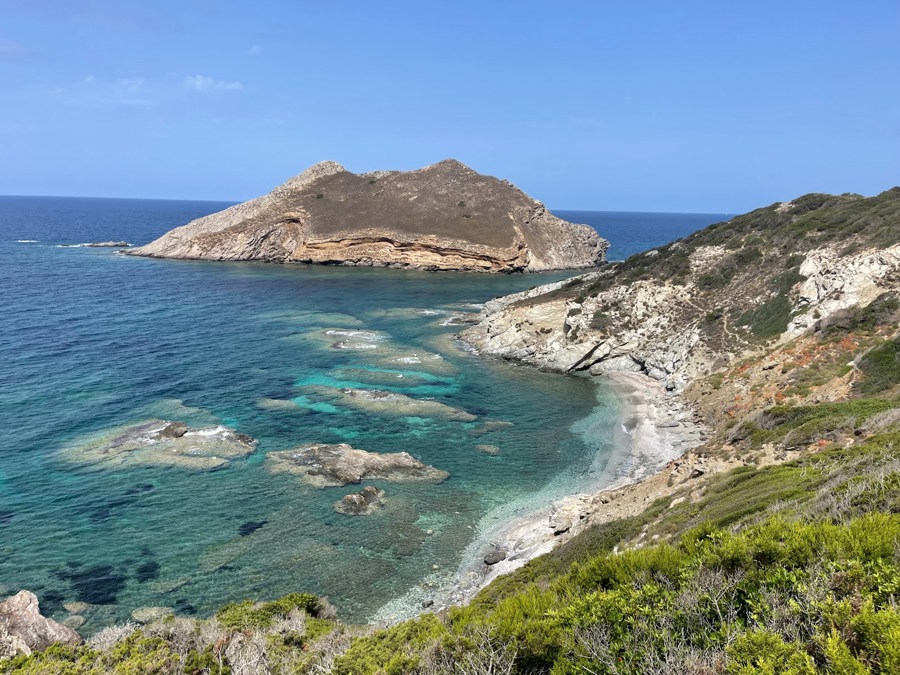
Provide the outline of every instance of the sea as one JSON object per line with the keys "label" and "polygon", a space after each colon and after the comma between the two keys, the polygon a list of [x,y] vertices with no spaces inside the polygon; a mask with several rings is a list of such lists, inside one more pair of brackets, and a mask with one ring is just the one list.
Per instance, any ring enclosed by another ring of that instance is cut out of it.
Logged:
{"label": "sea", "polygon": [[[88,248],[85,243],[114,240],[143,245],[172,228],[231,205],[217,202],[0,196],[0,598],[24,588],[37,593],[43,613],[73,622],[84,635],[131,618],[136,609],[151,607],[186,615],[209,616],[227,603],[247,599],[270,600],[298,590],[328,597],[345,620],[365,621],[398,596],[424,597],[458,570],[465,549],[482,534],[491,518],[524,514],[597,479],[612,451],[619,405],[609,389],[588,378],[550,374],[477,355],[455,336],[488,299],[568,277],[575,272],[495,276],[344,267],[157,260],[123,256],[114,248]],[[450,474],[442,484],[371,482],[385,491],[383,508],[370,515],[350,516],[335,511],[335,503],[362,486],[316,487],[289,473],[273,473],[267,454],[312,443],[345,443],[374,453],[404,452]],[[197,429],[229,428],[257,440],[254,452],[211,470],[190,465],[106,460],[88,450],[123,428],[153,420],[181,421]],[[612,242],[608,258],[619,259],[684,236],[728,215],[555,211],[563,218],[591,225]],[[374,390],[402,395],[402,405],[368,408],[348,404],[346,390]]]}

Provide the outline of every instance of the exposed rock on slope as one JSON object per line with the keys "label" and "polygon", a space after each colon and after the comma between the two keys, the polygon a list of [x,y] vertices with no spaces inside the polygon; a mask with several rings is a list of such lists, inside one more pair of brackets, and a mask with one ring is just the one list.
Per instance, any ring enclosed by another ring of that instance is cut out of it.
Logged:
{"label": "exposed rock on slope", "polygon": [[436,270],[468,270],[488,272],[534,271],[593,266],[603,261],[608,244],[589,226],[572,224],[555,217],[542,205],[505,181],[480,174],[452,159],[416,171],[352,174],[335,162],[325,161],[315,165],[264,196],[199,219],[171,231],[150,244],[127,251],[130,255],[172,258],[219,260],[249,260],[402,267]]}
{"label": "exposed rock on slope", "polygon": [[24,590],[0,603],[0,658],[21,654],[27,655],[45,649],[55,643],[74,646],[81,644],[81,638],[74,630],[41,615],[37,597],[31,592]]}
{"label": "exposed rock on slope", "polygon": [[587,370],[594,374],[612,371],[641,371],[679,390],[694,379],[722,369],[739,357],[760,351],[767,342],[788,340],[850,306],[865,306],[881,295],[900,291],[900,188],[894,188],[875,197],[812,195],[760,209],[701,231],[685,239],[574,279],[489,302],[479,324],[463,333],[463,337],[483,352],[562,371]]}

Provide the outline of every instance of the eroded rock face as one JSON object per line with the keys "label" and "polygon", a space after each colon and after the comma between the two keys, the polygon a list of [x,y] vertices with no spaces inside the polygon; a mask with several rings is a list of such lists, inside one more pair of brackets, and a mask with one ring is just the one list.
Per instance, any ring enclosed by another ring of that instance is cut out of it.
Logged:
{"label": "eroded rock face", "polygon": [[301,447],[292,450],[267,453],[268,467],[271,472],[285,472],[299,475],[305,482],[318,487],[341,486],[359,483],[364,480],[385,480],[391,482],[411,482],[418,481],[440,483],[448,477],[448,473],[425,464],[405,452],[380,454],[354,448],[347,443],[335,444],[319,444]]}
{"label": "eroded rock face", "polygon": [[573,224],[555,217],[542,205],[505,181],[479,174],[455,160],[446,160],[416,171],[352,174],[333,161],[318,163],[266,195],[197,220],[171,231],[150,244],[125,251],[130,255],[170,258],[221,260],[252,260],[414,268],[433,270],[465,270],[487,272],[506,272],[591,267],[604,261],[608,243],[589,226]]}
{"label": "eroded rock face", "polygon": [[98,463],[113,466],[129,463],[133,464],[175,466],[198,470],[210,470],[222,468],[228,465],[230,460],[252,454],[257,442],[250,437],[223,426],[193,429],[181,421],[151,420],[139,424],[123,426],[90,438],[64,451],[64,455],[72,461]]}
{"label": "eroded rock face", "polygon": [[28,590],[23,590],[0,603],[0,658],[9,657],[21,654],[28,655],[35,651],[41,651],[56,643],[74,646],[81,644],[82,640],[74,630],[40,614],[38,598]]}
{"label": "eroded rock face", "polygon": [[[693,274],[682,284],[638,280],[613,286],[587,297],[560,296],[561,282],[487,302],[479,323],[460,334],[481,352],[562,372],[586,370],[595,375],[610,372],[642,372],[678,391],[689,382],[705,376],[725,363],[756,347],[747,341],[748,331],[716,317],[718,338],[712,339],[709,321],[719,313],[697,281],[715,260],[730,254],[723,247],[705,247],[695,250],[689,260]],[[847,307],[864,306],[884,292],[900,290],[900,244],[880,249],[869,249],[838,257],[834,246],[808,251],[800,268],[801,278],[789,295],[791,319],[779,340],[790,339]],[[604,272],[593,272],[578,278],[588,284],[602,277]]]}

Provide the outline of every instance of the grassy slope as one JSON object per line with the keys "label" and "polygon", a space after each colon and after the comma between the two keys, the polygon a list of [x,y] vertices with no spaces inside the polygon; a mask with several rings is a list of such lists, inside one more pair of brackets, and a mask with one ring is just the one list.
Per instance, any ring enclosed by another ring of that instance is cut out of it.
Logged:
{"label": "grassy slope", "polygon": [[[215,673],[240,672],[316,673],[502,673],[728,673],[900,672],[900,340],[898,336],[900,301],[888,294],[871,305],[832,317],[795,343],[775,348],[698,384],[697,399],[722,410],[718,432],[704,450],[752,457],[761,447],[774,447],[794,460],[761,469],[751,465],[707,479],[702,490],[687,486],[650,505],[642,515],[591,528],[556,550],[495,581],[469,604],[440,617],[430,614],[385,630],[347,627],[335,622],[325,607],[309,596],[295,595],[276,603],[230,605],[212,620],[171,619],[77,649],[58,649],[5,663],[0,670],[22,673]],[[681,247],[722,245],[738,254],[757,247],[757,262],[787,257],[762,283],[778,283],[795,266],[790,251],[810,246],[810,240],[839,242],[846,248],[895,243],[900,235],[900,189],[872,199],[811,195],[797,200],[790,218],[771,206],[691,236]],[[677,276],[684,252],[671,245],[653,259],[666,263],[649,267],[635,257],[593,285],[648,275]],[[710,273],[726,277],[731,268],[726,264]]]}

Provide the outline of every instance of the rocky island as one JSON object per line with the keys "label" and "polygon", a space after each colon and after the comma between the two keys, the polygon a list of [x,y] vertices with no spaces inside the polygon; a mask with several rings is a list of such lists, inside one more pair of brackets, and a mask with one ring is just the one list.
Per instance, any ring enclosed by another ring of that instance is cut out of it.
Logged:
{"label": "rocky island", "polygon": [[381,171],[356,175],[331,160],[318,163],[264,196],[193,221],[171,231],[147,245],[124,251],[129,255],[182,259],[331,264],[488,272],[525,272],[592,267],[604,261],[608,243],[589,226],[570,223],[553,216],[544,206],[504,180],[479,174],[456,160],[449,159],[416,171]]}

